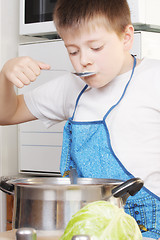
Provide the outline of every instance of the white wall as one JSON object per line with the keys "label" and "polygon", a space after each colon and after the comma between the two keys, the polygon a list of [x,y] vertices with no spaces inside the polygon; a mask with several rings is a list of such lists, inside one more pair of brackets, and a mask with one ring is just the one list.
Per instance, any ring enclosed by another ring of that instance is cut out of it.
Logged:
{"label": "white wall", "polygon": [[[9,59],[17,56],[18,48],[18,26],[19,4],[19,0],[0,0],[0,70],[4,63]],[[0,126],[0,176],[6,176],[13,175],[17,174],[18,169],[17,165],[17,126],[4,127]],[[5,194],[0,191],[0,231],[4,231],[6,226],[6,221]]]}

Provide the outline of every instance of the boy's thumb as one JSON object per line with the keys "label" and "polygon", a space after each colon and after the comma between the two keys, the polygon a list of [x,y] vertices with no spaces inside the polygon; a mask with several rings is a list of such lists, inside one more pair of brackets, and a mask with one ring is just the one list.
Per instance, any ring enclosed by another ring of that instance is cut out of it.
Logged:
{"label": "boy's thumb", "polygon": [[49,69],[52,67],[48,64],[42,62],[38,62],[38,64],[41,70],[44,69],[48,70]]}

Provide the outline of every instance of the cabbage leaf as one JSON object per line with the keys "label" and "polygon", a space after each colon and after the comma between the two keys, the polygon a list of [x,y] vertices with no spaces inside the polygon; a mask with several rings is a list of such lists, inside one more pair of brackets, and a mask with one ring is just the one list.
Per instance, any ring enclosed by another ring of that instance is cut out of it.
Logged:
{"label": "cabbage leaf", "polygon": [[123,209],[116,206],[109,202],[103,201],[97,201],[88,204],[78,211],[77,213],[73,215],[66,228],[60,240],[71,240],[74,235],[89,235],[92,240],[142,240],[142,235],[138,226],[134,218],[129,215],[125,213]]}

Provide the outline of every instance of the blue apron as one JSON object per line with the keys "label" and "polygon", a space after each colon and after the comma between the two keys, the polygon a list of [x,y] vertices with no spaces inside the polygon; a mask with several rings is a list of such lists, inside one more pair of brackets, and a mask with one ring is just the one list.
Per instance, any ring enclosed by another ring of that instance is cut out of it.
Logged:
{"label": "blue apron", "polygon": [[[85,86],[79,95],[76,102],[75,109],[73,115],[66,123],[64,128],[63,139],[63,143],[60,168],[62,176],[67,176],[69,173],[70,167],[76,168],[79,177],[92,178],[107,178],[124,180],[125,181],[129,179],[134,177],[122,164],[115,154],[111,145],[109,130],[107,126],[106,120],[108,116],[111,112],[120,102],[124,96],[126,92],[133,75],[135,69],[136,63],[136,58],[134,58],[134,63],[131,75],[120,98],[117,103],[110,108],[101,121],[82,122],[78,122],[73,120],[78,103],[80,98],[86,89],[87,89],[88,85]],[[125,212],[129,214],[134,217],[138,224],[144,237],[148,237],[156,239],[160,238],[160,198],[148,190],[148,189],[144,187],[134,196],[128,198],[125,207]]]}

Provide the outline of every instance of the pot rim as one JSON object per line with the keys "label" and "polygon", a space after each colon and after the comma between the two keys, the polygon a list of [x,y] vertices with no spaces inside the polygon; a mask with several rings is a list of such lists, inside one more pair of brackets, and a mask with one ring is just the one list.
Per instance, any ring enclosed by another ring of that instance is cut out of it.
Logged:
{"label": "pot rim", "polygon": [[33,178],[25,178],[11,179],[7,181],[7,184],[10,184],[15,186],[26,187],[43,187],[44,189],[44,186],[49,187],[60,186],[58,185],[67,186],[72,186],[74,185],[79,186],[83,185],[87,186],[104,185],[118,185],[124,182],[123,180],[116,179],[112,179],[94,178],[77,178],[77,184],[71,184],[70,178],[66,177],[65,178],[59,177],[37,177]]}

